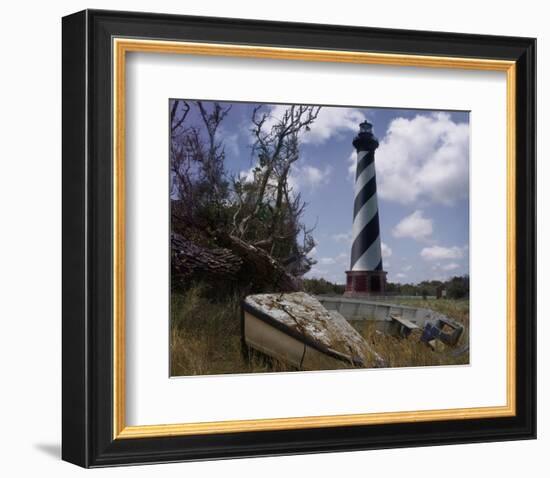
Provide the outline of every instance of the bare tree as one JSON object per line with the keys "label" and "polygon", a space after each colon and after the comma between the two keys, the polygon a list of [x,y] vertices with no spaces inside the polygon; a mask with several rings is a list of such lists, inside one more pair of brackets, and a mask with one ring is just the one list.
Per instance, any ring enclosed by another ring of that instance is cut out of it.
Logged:
{"label": "bare tree", "polygon": [[225,275],[245,290],[297,290],[302,286],[299,277],[309,270],[314,261],[307,256],[315,245],[311,229],[304,226],[302,217],[306,206],[298,191],[293,191],[290,185],[292,166],[300,159],[300,139],[317,117],[320,108],[300,105],[289,106],[280,119],[274,119],[260,106],[254,108],[251,117],[253,142],[252,154],[259,160],[251,181],[240,181],[236,177],[230,190],[224,165],[225,153],[220,127],[231,109],[220,104],[195,101],[173,100],[170,110],[170,148],[172,215],[173,248],[172,266],[174,277],[189,277]]}
{"label": "bare tree", "polygon": [[254,171],[254,180],[248,185],[239,180],[234,182],[234,189],[237,196],[237,204],[233,217],[233,234],[240,238],[266,250],[297,275],[307,272],[314,262],[306,256],[315,245],[310,232],[300,221],[305,206],[299,194],[292,191],[289,182],[292,166],[300,158],[300,135],[308,132],[318,115],[321,107],[298,105],[292,105],[287,108],[281,118],[270,124],[272,119],[261,105],[254,109],[252,114],[253,154],[258,158],[258,164]]}
{"label": "bare tree", "polygon": [[[177,199],[175,215],[183,219],[188,223],[201,221],[199,216],[214,215],[218,220],[228,193],[228,184],[224,167],[225,153],[222,142],[218,140],[217,135],[220,125],[227,115],[231,107],[223,108],[219,103],[215,103],[209,108],[200,101],[188,102],[180,100],[174,100],[170,111],[171,129],[170,155],[171,171],[171,197]],[[197,121],[189,125],[189,114],[194,106],[197,112]]]}

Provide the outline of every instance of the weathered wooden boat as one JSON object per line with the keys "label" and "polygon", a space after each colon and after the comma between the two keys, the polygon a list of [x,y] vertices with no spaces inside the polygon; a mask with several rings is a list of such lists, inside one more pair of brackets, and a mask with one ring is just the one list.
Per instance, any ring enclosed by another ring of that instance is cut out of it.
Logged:
{"label": "weathered wooden boat", "polygon": [[328,311],[338,311],[347,321],[360,321],[367,320],[376,322],[377,329],[388,334],[405,337],[416,328],[423,330],[422,340],[426,342],[434,338],[438,338],[448,345],[456,345],[464,330],[464,326],[458,322],[444,315],[427,308],[400,305],[362,298],[355,298],[319,296],[318,300]]}
{"label": "weathered wooden boat", "polygon": [[261,294],[247,296],[242,305],[242,330],[244,343],[249,347],[300,370],[317,370],[359,367],[375,367],[383,365],[383,360],[371,348],[359,333],[336,311],[329,312],[317,299],[303,292],[293,293]]}

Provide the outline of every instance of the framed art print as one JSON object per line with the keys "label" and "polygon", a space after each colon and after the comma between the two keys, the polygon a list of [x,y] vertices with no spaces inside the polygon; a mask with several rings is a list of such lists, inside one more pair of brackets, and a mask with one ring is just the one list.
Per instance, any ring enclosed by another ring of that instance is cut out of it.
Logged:
{"label": "framed art print", "polygon": [[535,39],[105,11],[84,11],[63,18],[63,459],[85,467],[143,463],[535,438]]}

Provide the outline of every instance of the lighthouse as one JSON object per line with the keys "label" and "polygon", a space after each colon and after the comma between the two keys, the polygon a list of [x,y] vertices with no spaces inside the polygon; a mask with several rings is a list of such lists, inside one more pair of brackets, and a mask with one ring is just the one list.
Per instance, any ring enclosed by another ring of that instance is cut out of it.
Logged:
{"label": "lighthouse", "polygon": [[350,297],[381,295],[385,295],[386,279],[387,274],[383,269],[376,184],[375,161],[375,151],[379,144],[372,131],[372,124],[366,121],[359,125],[360,130],[352,142],[357,154],[357,161],[354,192],[351,259],[350,270],[346,272],[346,285],[345,296]]}

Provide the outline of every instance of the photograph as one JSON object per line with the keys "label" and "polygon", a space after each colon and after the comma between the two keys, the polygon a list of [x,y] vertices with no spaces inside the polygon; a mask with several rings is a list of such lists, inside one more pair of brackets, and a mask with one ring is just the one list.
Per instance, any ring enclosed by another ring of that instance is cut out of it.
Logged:
{"label": "photograph", "polygon": [[[62,333],[35,333],[33,350],[63,351],[46,369],[61,367],[52,415],[43,406],[29,408],[41,431],[56,427],[62,460],[86,468],[162,463],[223,460],[224,471],[237,458],[272,457],[301,467],[296,455],[339,454],[346,459],[368,449],[371,471],[388,474],[388,453],[404,453],[400,471],[425,470],[425,461],[444,469],[459,449],[446,445],[471,444],[469,461],[498,462],[515,475],[524,462],[536,463],[543,449],[534,442],[515,467],[495,443],[537,438],[537,283],[542,267],[537,268],[537,110],[537,37],[544,22],[528,8],[500,15],[498,27],[463,8],[432,21],[409,2],[385,15],[355,5],[326,14],[293,3],[294,18],[284,19],[279,3],[271,13],[222,3],[209,11],[138,8],[140,12],[67,8],[49,52],[62,45],[52,81],[63,107],[48,104],[57,96],[22,91],[15,95],[13,122],[29,115],[20,98],[49,102],[39,110],[62,114],[57,132],[39,127],[41,150],[48,151],[61,139],[61,178],[50,178],[19,160],[32,186],[13,189],[10,204],[28,195],[29,211],[14,214],[29,231],[8,227],[17,241],[29,237],[25,258],[50,260],[42,251],[44,231],[57,230],[61,267],[61,294],[52,289],[38,301],[37,324],[43,324],[45,301],[60,302]],[[61,230],[37,210],[45,196],[40,189],[56,192],[55,181],[61,185]],[[51,271],[53,267],[25,267],[19,254],[11,255],[25,293],[13,305],[28,315],[29,271]],[[27,78],[57,61],[41,54],[30,57],[19,47],[20,58],[32,58],[16,77]],[[16,374],[30,397],[41,383],[26,380],[32,360]],[[59,177],[59,170],[35,154],[39,168]],[[28,141],[28,127],[12,146],[17,154]],[[28,463],[29,447],[24,445],[14,461]],[[12,339],[11,361],[26,349]],[[39,37],[47,38],[51,23],[42,20]],[[51,446],[38,434],[37,454]],[[343,469],[320,466],[332,476]]]}
{"label": "photograph", "polygon": [[427,366],[462,366],[470,363],[469,250],[470,226],[470,112],[365,106],[289,104],[200,99],[171,98],[166,108],[169,125],[170,235],[170,377],[184,376]]}

